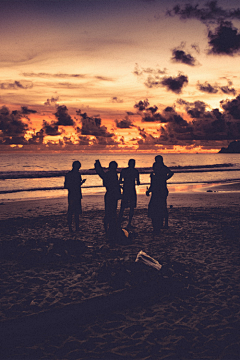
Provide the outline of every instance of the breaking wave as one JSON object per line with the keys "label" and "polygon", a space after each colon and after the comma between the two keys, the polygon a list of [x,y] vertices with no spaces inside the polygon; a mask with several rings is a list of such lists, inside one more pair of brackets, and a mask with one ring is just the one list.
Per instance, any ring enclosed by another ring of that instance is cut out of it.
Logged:
{"label": "breaking wave", "polygon": [[[3,172],[5,171],[0,172],[0,180],[13,179],[22,179],[45,178],[51,178],[64,177],[69,170],[59,170],[55,171],[13,171]],[[201,172],[226,171],[240,171],[240,168],[236,168],[233,164],[229,163],[224,164],[203,165],[187,166],[173,166],[169,168],[177,173]],[[147,174],[152,172],[152,167],[145,167],[141,168],[137,168],[140,174]],[[80,170],[81,175],[96,175],[95,169],[89,169],[87,170]],[[119,173],[123,168],[118,168]]]}

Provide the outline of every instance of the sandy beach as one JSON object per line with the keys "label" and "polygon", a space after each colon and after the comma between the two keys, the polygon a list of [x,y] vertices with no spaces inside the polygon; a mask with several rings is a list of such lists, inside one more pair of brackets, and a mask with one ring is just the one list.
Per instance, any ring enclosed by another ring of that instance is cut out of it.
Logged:
{"label": "sandy beach", "polygon": [[[138,204],[133,221],[134,228],[132,239],[119,244],[112,245],[107,242],[103,227],[103,195],[83,197],[83,210],[80,233],[69,234],[66,220],[67,198],[59,198],[34,201],[3,202],[0,206],[1,249],[0,254],[1,278],[1,359],[190,359],[236,360],[240,358],[240,271],[239,267],[240,199],[239,185],[230,184],[198,192],[184,193],[170,193],[168,200],[169,209],[169,229],[161,231],[159,236],[153,236],[151,221],[147,216],[147,206],[149,199],[143,195],[138,197]],[[161,263],[163,268],[159,271],[135,262],[136,256],[142,250]]]}

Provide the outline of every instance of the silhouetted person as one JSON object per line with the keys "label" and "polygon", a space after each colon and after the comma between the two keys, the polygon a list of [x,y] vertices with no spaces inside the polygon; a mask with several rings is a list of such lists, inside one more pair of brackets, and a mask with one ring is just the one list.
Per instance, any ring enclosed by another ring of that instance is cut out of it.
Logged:
{"label": "silhouetted person", "polygon": [[104,228],[107,235],[110,241],[114,241],[116,240],[118,228],[117,227],[117,205],[118,201],[121,197],[121,193],[120,188],[117,171],[116,171],[118,164],[114,161],[110,161],[108,170],[105,172],[102,167],[99,160],[96,160],[94,165],[96,172],[103,180],[103,184],[106,188],[106,192],[104,197],[105,205]]}
{"label": "silhouetted person", "polygon": [[129,207],[130,208],[129,213],[129,221],[127,227],[131,228],[131,223],[134,213],[134,208],[136,208],[137,200],[136,188],[135,185],[140,185],[139,174],[138,170],[136,169],[135,168],[135,161],[134,159],[130,159],[128,163],[128,168],[123,169],[121,170],[119,183],[122,184],[123,182],[123,192],[120,211],[119,214],[119,225],[121,225],[122,217],[123,217],[124,209]]}
{"label": "silhouetted person", "polygon": [[70,233],[71,231],[72,233],[72,215],[74,214],[75,223],[76,231],[79,231],[79,215],[82,214],[82,210],[81,201],[82,197],[81,186],[86,180],[82,180],[81,173],[80,175],[79,170],[81,167],[81,163],[78,161],[74,161],[72,165],[72,170],[67,173],[65,177],[64,188],[68,189],[68,210],[67,219]]}
{"label": "silhouetted person", "polygon": [[149,189],[147,190],[146,194],[148,197],[151,192],[152,194],[148,208],[148,217],[152,218],[153,229],[155,234],[158,234],[161,228],[163,228],[163,221],[165,218],[165,228],[168,228],[168,220],[167,199],[168,193],[167,184],[167,180],[171,178],[174,174],[168,167],[164,165],[162,156],[159,155],[155,157],[156,162],[153,165],[153,173],[150,174],[151,180],[151,184]]}

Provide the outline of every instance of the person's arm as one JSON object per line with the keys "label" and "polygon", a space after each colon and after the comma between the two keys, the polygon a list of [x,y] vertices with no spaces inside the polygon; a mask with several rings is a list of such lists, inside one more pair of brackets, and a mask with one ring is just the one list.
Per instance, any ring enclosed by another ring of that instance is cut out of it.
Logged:
{"label": "person's arm", "polygon": [[99,160],[96,160],[94,165],[96,173],[104,180],[106,176],[105,177],[105,173],[101,165]]}
{"label": "person's arm", "polygon": [[124,180],[123,179],[123,174],[121,170],[119,180],[119,184],[123,184]]}
{"label": "person's arm", "polygon": [[140,184],[139,172],[137,169],[136,181],[137,185],[141,185]]}
{"label": "person's arm", "polygon": [[175,173],[168,168],[167,176],[167,180],[171,178],[174,174]]}
{"label": "person's arm", "polygon": [[68,189],[68,178],[66,174],[64,184],[64,189]]}
{"label": "person's arm", "polygon": [[82,179],[82,178],[80,174],[80,187],[84,182],[85,184],[86,179]]}
{"label": "person's arm", "polygon": [[150,187],[147,189],[146,194],[148,197],[152,191],[152,177],[153,173],[151,173],[150,176],[151,184],[150,182]]}

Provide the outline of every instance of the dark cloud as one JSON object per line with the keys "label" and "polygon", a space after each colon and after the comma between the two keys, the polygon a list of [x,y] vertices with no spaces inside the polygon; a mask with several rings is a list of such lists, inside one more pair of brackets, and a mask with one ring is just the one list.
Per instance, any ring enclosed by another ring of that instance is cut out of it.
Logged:
{"label": "dark cloud", "polygon": [[142,122],[165,122],[165,118],[159,113],[152,114],[151,112],[148,112],[144,114],[142,118]]}
{"label": "dark cloud", "polygon": [[52,87],[59,88],[75,89],[79,89],[79,85],[80,87],[79,83],[62,82],[56,82],[58,83],[54,83],[50,84]]}
{"label": "dark cloud", "polygon": [[181,93],[183,87],[187,85],[188,83],[188,78],[187,76],[180,73],[176,77],[168,76],[170,77],[164,76],[166,77],[154,76],[148,76],[147,80],[144,82],[145,86],[149,88],[160,87],[166,87],[167,89],[168,90],[178,94]]}
{"label": "dark cloud", "polygon": [[148,99],[144,99],[146,100],[141,100],[137,103],[134,105],[134,108],[138,109],[140,111],[146,110],[149,105]]}
{"label": "dark cloud", "polygon": [[97,137],[111,137],[115,134],[112,133],[109,133],[106,127],[101,125],[101,118],[99,117],[90,117],[85,113],[82,114],[80,110],[79,111],[78,109],[77,114],[81,116],[81,121],[82,125],[81,132],[82,135],[91,135]]}
{"label": "dark cloud", "polygon": [[10,90],[27,89],[31,89],[33,86],[32,82],[24,81],[13,81],[15,82],[10,82],[0,83],[0,88],[4,90]]}
{"label": "dark cloud", "polygon": [[149,111],[153,114],[155,114],[157,112],[158,108],[155,104],[154,106],[148,107],[147,110]]}
{"label": "dark cloud", "polygon": [[[44,131],[42,128],[40,131],[34,132],[30,129],[28,123],[25,122],[27,119],[29,122],[28,115],[36,113],[36,111],[28,108],[29,107],[22,107],[20,111],[18,110],[13,110],[12,112],[4,105],[0,110],[0,143],[3,145],[13,145],[11,144],[18,145],[38,145],[43,143],[44,135]],[[28,141],[25,137],[27,133],[28,137]],[[29,131],[31,130],[31,134]]]}
{"label": "dark cloud", "polygon": [[158,108],[156,105],[152,106],[148,106],[150,105],[147,98],[143,101],[140,101],[136,104],[133,106],[139,109],[139,115],[141,111],[142,118],[142,122],[153,122],[166,123],[170,121],[172,121],[171,118],[170,113],[174,113],[174,108],[172,107],[166,107],[162,113],[158,112]]}
{"label": "dark cloud", "polygon": [[24,106],[22,107],[21,108],[21,113],[25,115],[37,113],[37,111],[32,109],[27,109],[29,108]]}
{"label": "dark cloud", "polygon": [[54,114],[58,120],[57,119],[56,125],[61,126],[73,126],[74,124],[74,122],[70,115],[68,114],[68,110],[66,106],[64,105],[62,105],[57,107],[57,112]]}
{"label": "dark cloud", "polygon": [[133,73],[134,74],[138,76],[147,75],[151,74],[152,75],[157,76],[161,75],[166,74],[167,69],[165,68],[162,70],[158,68],[155,69],[151,68],[141,68],[136,62],[135,67]]}
{"label": "dark cloud", "polygon": [[199,119],[199,118],[203,117],[207,118],[206,113],[207,104],[202,101],[189,102],[182,100],[184,99],[180,99],[176,102],[179,104],[183,106],[184,106],[185,110],[186,110],[187,114],[191,116],[191,118]]}
{"label": "dark cloud", "polygon": [[188,80],[186,76],[179,73],[180,74],[176,77],[163,77],[167,70],[165,68],[164,70],[148,68],[140,68],[138,64],[137,65],[136,63],[135,68],[133,73],[141,78],[143,78],[144,84],[146,87],[151,88],[155,88],[163,86],[166,86],[168,89],[178,93],[181,92],[181,89],[184,83],[188,82]]}
{"label": "dark cloud", "polygon": [[0,135],[1,143],[8,144],[25,144],[26,142],[25,138],[24,137],[26,133],[29,129],[28,124],[24,123],[22,119],[23,119],[23,114],[19,111],[14,111],[10,112],[10,110],[5,106],[3,106],[0,110]]}
{"label": "dark cloud", "polygon": [[158,112],[158,107],[155,105],[147,108],[145,112],[143,114],[142,118],[142,122],[166,122],[165,118]]}
{"label": "dark cloud", "polygon": [[101,136],[100,136],[96,138],[96,144],[102,146],[102,147],[113,146],[117,145],[118,147],[118,142],[111,137]]}
{"label": "dark cloud", "polygon": [[223,112],[218,109],[207,110],[208,106],[204,102],[198,101],[192,103],[181,100],[179,101],[185,108],[187,112],[193,119],[189,124],[191,128],[192,139],[197,140],[234,140],[240,138],[240,95],[236,99],[223,101],[220,103],[223,110]]}
{"label": "dark cloud", "polygon": [[210,48],[207,54],[224,55],[233,55],[239,52],[240,50],[240,34],[238,34],[238,30],[237,29],[233,27],[232,23],[227,21],[222,21],[219,26],[215,29],[215,32],[209,31],[208,34],[209,41],[208,41]]}
{"label": "dark cloud", "polygon": [[169,123],[173,124],[170,126],[176,130],[174,131],[181,133],[186,132],[186,129],[189,130],[189,123],[185,120],[184,120],[182,116],[177,113],[173,107],[167,107],[163,112],[162,116],[164,120],[163,122],[167,123],[170,127]]}
{"label": "dark cloud", "polygon": [[202,84],[198,82],[197,85],[198,90],[203,91],[201,92],[206,92],[210,94],[218,93],[219,89],[218,85],[212,85],[207,82],[206,82]]}
{"label": "dark cloud", "polygon": [[123,100],[118,98],[119,97],[112,97],[111,100],[112,103],[123,103]]}
{"label": "dark cloud", "polygon": [[139,149],[149,148],[149,147],[151,148],[155,146],[159,141],[159,140],[160,139],[156,138],[150,134],[143,128],[138,127],[138,128],[140,139],[137,139],[137,142]]}
{"label": "dark cloud", "polygon": [[[84,136],[80,135],[78,136],[79,140],[79,144],[81,145],[88,146],[90,145],[90,138],[88,136]],[[81,133],[81,129],[79,129],[80,134]]]}
{"label": "dark cloud", "polygon": [[216,93],[221,92],[225,94],[234,95],[236,95],[236,91],[232,86],[230,89],[230,84],[232,84],[233,83],[229,82],[229,85],[221,86],[217,84],[212,85],[207,82],[206,82],[202,84],[198,82],[197,85],[198,90],[211,94],[215,94]]}
{"label": "dark cloud", "polygon": [[223,110],[228,114],[235,119],[240,121],[240,95],[238,95],[235,99],[231,100],[222,100],[220,103]]}
{"label": "dark cloud", "polygon": [[125,118],[121,120],[117,120],[117,118],[115,121],[117,129],[118,128],[124,129],[128,129],[134,126],[132,122],[128,117],[127,115]]}
{"label": "dark cloud", "polygon": [[175,77],[164,77],[161,81],[161,85],[167,88],[167,90],[171,91],[178,94],[181,93],[183,87],[187,85],[188,83],[188,77],[185,75],[179,73],[179,75]]}
{"label": "dark cloud", "polygon": [[95,136],[93,139],[91,135],[93,134],[87,135],[82,135],[82,129],[78,128],[79,136],[78,134],[79,141],[79,145],[81,146],[85,146],[87,150],[88,148],[89,150],[89,145],[94,151],[94,149],[97,150],[104,148],[108,148],[109,147],[112,149],[118,149],[118,146],[119,144],[112,136],[102,136],[102,131],[100,136],[93,135]]}
{"label": "dark cloud", "polygon": [[164,110],[162,114],[159,111],[158,113],[158,108],[156,105],[152,106],[149,106],[148,98],[143,101],[139,101],[139,103],[135,104],[135,108],[136,106],[141,112],[142,118],[142,122],[154,122],[165,123],[169,121],[168,116],[166,116],[166,114],[174,110],[173,109],[172,107],[168,107]]}
{"label": "dark cloud", "polygon": [[164,111],[166,113],[168,113],[174,111],[174,107],[171,107],[169,106],[165,108]]}
{"label": "dark cloud", "polygon": [[103,76],[96,76],[94,77],[96,80],[105,81],[111,81],[111,82],[115,80],[115,79],[109,77]]}
{"label": "dark cloud", "polygon": [[48,78],[74,78],[78,79],[85,78],[86,75],[84,74],[73,74],[55,73],[57,74],[46,73],[40,72],[42,73],[27,72],[22,73],[22,75],[26,77],[31,77]]}
{"label": "dark cloud", "polygon": [[56,103],[59,99],[59,97],[54,98],[54,97],[49,98],[51,99],[47,99],[47,100],[44,104],[44,105],[49,106],[55,105]]}
{"label": "dark cloud", "polygon": [[235,96],[236,94],[236,90],[233,88],[228,87],[230,86],[221,86],[220,89],[222,93],[226,94],[230,94]]}
{"label": "dark cloud", "polygon": [[61,132],[59,132],[58,126],[57,124],[53,122],[50,125],[47,121],[43,120],[42,130],[44,130],[44,133],[47,135],[54,136],[61,135]]}
{"label": "dark cloud", "polygon": [[190,54],[187,54],[184,50],[176,48],[172,50],[172,56],[171,60],[174,62],[181,63],[192,66],[196,66],[197,62],[195,58]]}
{"label": "dark cloud", "polygon": [[[234,9],[235,8],[228,9],[224,9],[220,6],[218,6],[218,1],[210,1],[205,4],[205,6],[200,8],[199,4],[192,5],[194,4],[177,5],[173,7],[173,9],[167,11],[167,16],[178,16],[182,19],[196,19],[207,25],[208,29],[208,43],[210,48],[208,50],[208,54],[221,55],[234,55],[238,53],[240,49],[240,35],[237,29],[233,27],[231,20],[240,19],[240,8]],[[209,30],[210,25],[215,27],[215,30]]]}
{"label": "dark cloud", "polygon": [[177,100],[177,104],[183,107],[187,114],[191,117],[191,121],[184,119],[184,115],[178,112],[175,107],[166,107],[161,114],[160,126],[159,131],[159,136],[155,137],[150,134],[149,135],[145,129],[138,128],[140,139],[137,140],[139,148],[153,147],[157,145],[163,144],[168,146],[171,145],[195,146],[195,144],[201,145],[204,144],[209,148],[209,141],[211,141],[211,148],[217,142],[221,142],[240,139],[240,95],[233,100],[226,100],[221,102],[221,106],[223,110],[217,109],[208,110],[209,106],[205,103],[201,101],[189,102],[182,99]]}
{"label": "dark cloud", "polygon": [[158,87],[160,87],[162,85],[161,81],[161,77],[157,76],[148,76],[147,80],[144,83],[145,86],[149,88]]}
{"label": "dark cloud", "polygon": [[36,145],[40,144],[39,145],[43,143],[44,135],[44,131],[42,128],[41,130],[32,135],[32,137],[28,140],[28,144],[31,145]]}
{"label": "dark cloud", "polygon": [[114,79],[113,78],[99,75],[93,76],[85,74],[76,74],[56,73],[48,73],[42,72],[38,73],[30,72],[25,72],[21,74],[26,77],[32,77],[45,78],[50,79],[48,78],[65,79],[69,79],[67,78],[74,79],[89,79],[89,78],[102,81],[114,81]]}
{"label": "dark cloud", "polygon": [[172,9],[167,11],[167,16],[178,16],[182,19],[196,19],[206,24],[210,23],[214,23],[224,19],[240,19],[240,8],[226,10],[219,6],[218,5],[217,1],[209,1],[203,6],[205,7],[200,7],[199,4],[193,5],[189,3],[182,6],[180,5],[175,5]]}
{"label": "dark cloud", "polygon": [[198,44],[193,44],[191,45],[192,49],[193,49],[199,54],[200,53],[200,49]]}

